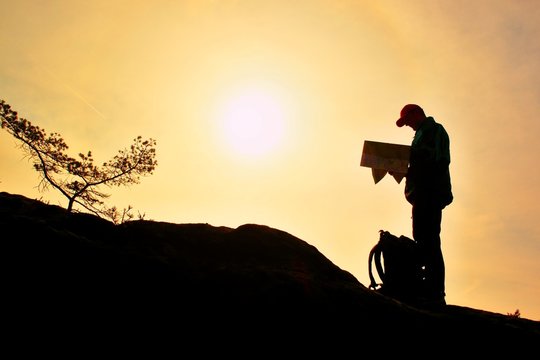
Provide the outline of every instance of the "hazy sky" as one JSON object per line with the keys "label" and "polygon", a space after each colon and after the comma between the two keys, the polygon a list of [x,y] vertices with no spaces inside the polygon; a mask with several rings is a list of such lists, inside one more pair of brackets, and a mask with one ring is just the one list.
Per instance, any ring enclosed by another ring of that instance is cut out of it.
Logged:
{"label": "hazy sky", "polygon": [[[113,194],[107,203],[121,208],[131,205],[148,220],[234,227],[250,222],[281,229],[315,246],[324,256],[368,286],[367,257],[381,229],[411,237],[411,210],[403,195],[403,185],[388,176],[375,185],[370,170],[359,166],[364,139],[410,145],[414,131],[394,126],[401,107],[414,102],[446,127],[451,139],[451,172],[455,202],[443,211],[442,239],[446,265],[447,303],[507,314],[519,310],[524,317],[540,321],[540,170],[537,163],[540,152],[540,4],[539,0],[476,0],[344,1],[238,0],[146,1],[0,0],[2,16],[0,23],[0,96],[25,118],[49,132],[59,132],[70,147],[70,156],[92,150],[97,164],[107,161],[139,135],[157,140],[157,166],[155,174],[128,188],[101,189]],[[38,175],[7,132],[0,131],[0,190],[40,199],[66,207],[67,201],[51,190],[41,194],[36,188]]]}

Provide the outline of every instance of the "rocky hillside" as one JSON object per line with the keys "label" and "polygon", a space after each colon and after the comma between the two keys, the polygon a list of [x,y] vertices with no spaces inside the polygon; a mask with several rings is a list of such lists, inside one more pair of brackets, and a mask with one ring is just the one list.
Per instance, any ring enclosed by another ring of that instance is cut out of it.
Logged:
{"label": "rocky hillside", "polygon": [[[284,231],[262,225],[246,224],[237,228],[217,227],[206,224],[179,224],[141,220],[117,225],[89,214],[67,213],[65,209],[2,191],[0,195],[0,220],[2,231],[2,251],[5,267],[3,286],[8,326],[13,334],[51,334],[51,329],[63,329],[62,336],[71,338],[74,334],[91,333],[115,335],[126,334],[152,337],[159,333],[173,335],[186,346],[203,337],[209,346],[198,350],[211,350],[215,341],[240,342],[277,352],[285,344],[317,354],[322,345],[328,350],[362,353],[369,349],[379,351],[398,350],[402,353],[419,354],[425,346],[440,347],[446,353],[476,350],[481,353],[508,351],[513,354],[537,350],[540,343],[540,322],[512,316],[452,305],[436,311],[415,308],[376,293],[359,282],[353,275],[335,265],[312,245]],[[406,345],[395,349],[397,343]]]}

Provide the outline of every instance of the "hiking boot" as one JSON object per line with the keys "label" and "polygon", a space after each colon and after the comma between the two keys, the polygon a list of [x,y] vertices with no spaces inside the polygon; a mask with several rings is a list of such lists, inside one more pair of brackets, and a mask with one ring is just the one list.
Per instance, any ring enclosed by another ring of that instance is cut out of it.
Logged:
{"label": "hiking boot", "polygon": [[417,299],[416,303],[417,307],[423,308],[426,309],[438,309],[443,307],[446,306],[446,302],[443,296],[439,298],[421,298]]}
{"label": "hiking boot", "polygon": [[418,296],[416,299],[415,304],[418,307],[427,309],[431,309],[440,308],[446,306],[445,296],[444,292],[443,294],[437,293],[438,294],[434,294],[426,295],[428,294]]}

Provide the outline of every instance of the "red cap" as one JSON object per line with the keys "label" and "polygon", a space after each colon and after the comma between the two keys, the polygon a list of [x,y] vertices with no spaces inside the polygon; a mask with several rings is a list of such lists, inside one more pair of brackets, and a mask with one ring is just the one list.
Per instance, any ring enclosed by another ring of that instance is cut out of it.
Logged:
{"label": "red cap", "polygon": [[415,104],[406,104],[401,111],[400,116],[400,118],[396,121],[396,125],[399,127],[405,126],[406,122],[406,116],[413,112],[419,110],[423,112],[423,109],[419,106]]}

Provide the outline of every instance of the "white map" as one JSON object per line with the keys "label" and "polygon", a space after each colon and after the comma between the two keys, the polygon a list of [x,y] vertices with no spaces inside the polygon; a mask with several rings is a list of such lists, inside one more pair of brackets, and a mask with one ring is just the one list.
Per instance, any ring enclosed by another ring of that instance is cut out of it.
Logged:
{"label": "white map", "polygon": [[372,141],[365,140],[364,143],[360,166],[371,168],[374,181],[376,185],[389,172],[399,184],[406,175],[409,162],[410,149],[409,145],[396,144]]}

